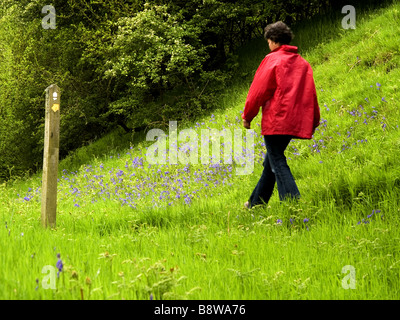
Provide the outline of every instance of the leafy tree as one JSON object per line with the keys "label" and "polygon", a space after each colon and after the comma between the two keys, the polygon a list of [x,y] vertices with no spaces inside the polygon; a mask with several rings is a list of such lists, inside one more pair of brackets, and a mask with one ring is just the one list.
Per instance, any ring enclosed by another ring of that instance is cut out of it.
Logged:
{"label": "leafy tree", "polygon": [[[120,115],[130,120],[135,127],[151,121],[173,116],[181,117],[180,112],[188,112],[186,104],[183,108],[177,108],[176,104],[182,96],[200,96],[198,84],[210,79],[211,73],[203,70],[203,65],[207,58],[207,47],[203,46],[199,38],[201,28],[193,24],[187,24],[180,14],[171,15],[166,6],[152,6],[146,5],[144,9],[131,17],[122,18],[118,20],[118,31],[109,52],[111,58],[106,63],[107,69],[104,73],[105,79],[113,79],[113,84],[115,101],[111,103],[109,113]],[[157,110],[158,119],[154,119],[154,110],[148,105],[157,100],[164,102],[162,110]],[[193,109],[188,114],[195,113],[199,111],[195,106],[188,106]],[[174,92],[175,99],[171,100],[170,90]],[[167,106],[170,102],[175,103],[175,108],[171,109],[173,105]]]}

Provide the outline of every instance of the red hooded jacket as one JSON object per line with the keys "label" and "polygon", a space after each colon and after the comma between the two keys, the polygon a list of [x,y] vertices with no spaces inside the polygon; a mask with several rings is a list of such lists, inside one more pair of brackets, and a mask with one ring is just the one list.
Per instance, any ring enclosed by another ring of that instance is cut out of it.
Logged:
{"label": "red hooded jacket", "polygon": [[311,139],[314,132],[320,121],[320,110],[318,104],[312,69],[308,62],[299,55],[297,47],[288,45],[281,45],[280,47],[272,51],[264,58],[256,72],[254,79],[250,87],[242,117],[250,123],[257,114],[262,106],[261,135],[291,135],[297,138],[307,139]]}

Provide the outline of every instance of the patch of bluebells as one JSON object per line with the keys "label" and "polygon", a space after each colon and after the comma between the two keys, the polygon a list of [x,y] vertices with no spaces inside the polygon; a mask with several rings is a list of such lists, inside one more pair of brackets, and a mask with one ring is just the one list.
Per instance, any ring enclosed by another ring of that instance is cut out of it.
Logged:
{"label": "patch of bluebells", "polygon": [[[79,209],[90,203],[107,202],[112,202],[135,209],[141,208],[145,206],[163,207],[172,206],[177,204],[190,205],[197,199],[212,197],[221,192],[221,187],[230,187],[235,164],[222,164],[224,148],[221,144],[221,161],[217,163],[211,158],[209,165],[177,165],[168,163],[156,165],[150,165],[142,155],[146,153],[140,149],[136,150],[131,149],[122,157],[118,155],[120,166],[113,163],[113,167],[108,167],[103,163],[82,166],[80,170],[73,172],[63,170],[58,182],[59,202],[71,202],[71,208]],[[224,129],[231,126],[233,130],[242,127],[234,121],[230,121],[226,116]],[[263,149],[262,139],[256,139],[255,148]],[[21,201],[30,201],[36,195],[26,195],[27,199]],[[216,122],[215,116],[213,115],[208,123]],[[244,150],[243,154],[235,155],[235,159],[248,153]],[[40,201],[40,188],[38,188],[37,201]],[[204,122],[195,124],[200,129]],[[259,161],[264,160],[260,156]],[[162,156],[167,157],[168,153]]]}
{"label": "patch of bluebells", "polygon": [[29,202],[33,199],[35,198],[38,202],[39,197],[36,196],[40,195],[40,187],[39,187],[34,190],[32,188],[28,188],[28,189],[25,195],[16,194],[23,202]]}
{"label": "patch of bluebells", "polygon": [[[379,209],[375,210],[372,210],[372,213],[365,218],[358,222],[357,225],[365,224],[369,224],[371,222],[371,218],[375,215],[379,215],[381,212],[381,210]],[[381,219],[383,219],[383,214],[380,215]]]}
{"label": "patch of bluebells", "polygon": [[[309,231],[309,228],[307,222],[308,224],[309,220],[308,218],[304,218],[303,221],[304,226],[306,227],[307,231]],[[283,224],[283,220],[281,219],[277,219],[276,222],[277,225],[281,225]],[[294,217],[289,219],[290,225],[292,225],[292,227],[295,221]]]}
{"label": "patch of bluebells", "polygon": [[[359,126],[364,125],[368,126],[380,119],[381,129],[386,130],[387,126],[385,117],[379,114],[376,106],[371,106],[371,102],[369,98],[365,97],[366,106],[360,104],[357,108],[349,110],[345,113],[354,118],[354,126],[340,130],[339,124],[336,124],[337,132],[334,128],[328,121],[327,119],[321,118],[320,122],[320,126],[316,129],[316,133],[308,146],[312,153],[319,154],[325,149],[335,147],[338,153],[342,153],[354,146],[365,143],[368,141],[365,137],[360,139],[357,134]],[[291,143],[293,149],[292,156],[300,156],[301,154],[298,150],[298,142]],[[332,108],[326,103],[324,103],[324,109],[321,110],[321,117],[330,112]],[[377,101],[377,107],[383,103],[387,103],[386,97],[382,97],[378,103]],[[342,107],[336,99],[332,99],[333,106],[338,106]],[[382,85],[380,83],[376,83],[377,90],[381,90]],[[338,144],[337,136],[342,137],[341,143]],[[336,131],[335,137],[331,134]],[[370,88],[375,88],[372,84]]]}

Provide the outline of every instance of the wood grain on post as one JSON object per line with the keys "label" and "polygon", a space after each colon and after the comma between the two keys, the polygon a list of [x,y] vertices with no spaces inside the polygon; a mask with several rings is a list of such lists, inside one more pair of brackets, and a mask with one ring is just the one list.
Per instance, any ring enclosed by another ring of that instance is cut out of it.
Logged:
{"label": "wood grain on post", "polygon": [[59,151],[60,115],[60,88],[56,85],[50,85],[46,90],[45,123],[44,153],[43,164],[42,189],[41,220],[44,227],[56,227],[57,196],[57,185],[58,173]]}

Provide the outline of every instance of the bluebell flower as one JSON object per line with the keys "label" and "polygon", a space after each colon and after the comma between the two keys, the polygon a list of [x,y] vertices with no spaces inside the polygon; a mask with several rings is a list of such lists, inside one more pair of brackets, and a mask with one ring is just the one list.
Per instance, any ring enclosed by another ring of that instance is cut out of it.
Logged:
{"label": "bluebell flower", "polygon": [[191,199],[190,196],[186,195],[185,196],[185,202],[186,204],[190,204],[191,203]]}
{"label": "bluebell flower", "polygon": [[60,258],[60,253],[58,253],[57,256],[58,260],[56,264],[56,268],[58,269],[57,276],[58,277],[59,277],[59,273],[62,272],[63,267],[63,263],[61,259]]}
{"label": "bluebell flower", "polygon": [[375,212],[375,210],[373,210],[371,214],[367,216],[367,218],[371,218]]}

